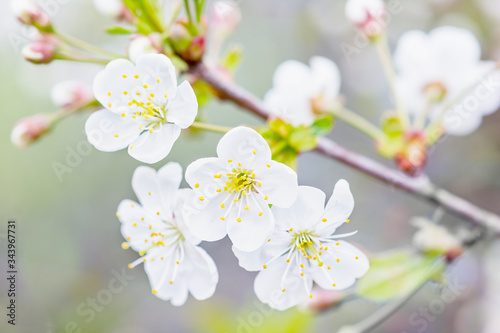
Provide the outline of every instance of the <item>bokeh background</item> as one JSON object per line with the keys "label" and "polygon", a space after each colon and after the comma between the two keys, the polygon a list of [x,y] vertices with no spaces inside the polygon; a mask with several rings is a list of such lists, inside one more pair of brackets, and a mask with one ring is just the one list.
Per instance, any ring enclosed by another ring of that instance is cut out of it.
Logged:
{"label": "bokeh background", "polygon": [[[380,306],[360,299],[312,318],[295,310],[284,313],[269,310],[257,302],[253,290],[253,274],[239,267],[227,240],[202,245],[214,258],[219,268],[220,280],[214,298],[201,302],[190,298],[184,307],[177,308],[154,297],[142,267],[125,271],[130,281],[109,299],[108,283],[138,256],[132,251],[121,250],[122,239],[115,213],[120,200],[127,198],[135,199],[130,183],[132,172],[140,164],[125,152],[105,153],[89,148],[84,132],[85,113],[63,120],[52,133],[27,149],[17,149],[10,143],[10,131],[17,119],[36,113],[54,111],[49,91],[55,83],[71,78],[90,83],[100,66],[58,62],[42,66],[31,65],[22,59],[20,48],[26,42],[27,31],[12,17],[7,0],[0,3],[0,298],[1,309],[0,332],[144,332],[334,332],[342,325],[360,321]],[[374,49],[367,47],[347,61],[340,49],[340,42],[353,43],[354,31],[344,18],[344,0],[243,0],[237,2],[243,14],[242,22],[230,40],[244,45],[244,61],[236,76],[236,81],[260,97],[270,88],[273,71],[284,60],[295,59],[307,62],[312,55],[323,55],[335,61],[341,68],[343,93],[350,108],[377,122],[383,110],[392,107],[386,84]],[[299,162],[299,183],[319,187],[329,195],[339,177],[349,180],[357,204],[351,222],[343,231],[360,230],[351,240],[371,253],[409,246],[414,229],[408,222],[413,215],[430,216],[435,207],[314,153],[304,153]],[[472,249],[449,270],[448,276],[466,286],[456,299],[422,328],[409,323],[412,314],[439,297],[438,287],[429,284],[395,316],[373,332],[500,333],[500,292],[499,243],[488,241]],[[428,174],[438,184],[489,210],[500,214],[500,111],[486,118],[480,130],[469,136],[448,138],[435,147],[427,167]],[[402,0],[403,12],[393,16],[388,28],[392,48],[402,32],[412,29],[428,30],[441,25],[453,25],[471,29],[482,43],[484,58],[500,60],[500,0]],[[90,0],[40,1],[57,5],[53,19],[59,28],[80,38],[123,53],[128,38],[108,36],[101,31],[112,22],[98,15]],[[17,324],[14,328],[6,324],[6,225],[8,219],[16,219],[19,270]],[[167,158],[153,167],[157,168],[169,161],[178,161],[185,167],[198,157],[213,156],[220,134],[201,133],[193,136],[183,135]],[[230,104],[212,102],[206,111],[208,122],[225,125],[259,124],[259,120]],[[370,139],[338,122],[331,137],[346,146],[380,160]],[[58,179],[54,170],[54,162],[69,165],[71,170]],[[98,296],[107,300],[89,315],[90,301]],[[447,214],[443,223],[457,226],[465,223]],[[248,328],[243,322],[260,323],[262,317],[264,323]],[[71,155],[82,149],[86,152],[77,158]]]}

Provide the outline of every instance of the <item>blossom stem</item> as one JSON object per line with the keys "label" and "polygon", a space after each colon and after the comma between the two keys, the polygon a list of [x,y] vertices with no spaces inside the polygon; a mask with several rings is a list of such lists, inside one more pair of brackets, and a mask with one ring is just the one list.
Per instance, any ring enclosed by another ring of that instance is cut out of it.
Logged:
{"label": "blossom stem", "polygon": [[190,127],[218,133],[226,134],[231,128],[229,127],[214,125],[204,123],[195,121]]}
{"label": "blossom stem", "polygon": [[202,13],[204,5],[204,0],[195,0],[196,4],[196,8],[197,22],[199,23],[201,20]]}
{"label": "blossom stem", "polygon": [[375,39],[374,44],[382,64],[388,83],[394,102],[396,110],[403,125],[407,127],[410,123],[408,113],[406,109],[399,96],[399,94],[396,88],[396,77],[397,77],[392,56],[389,47],[386,34],[382,34],[377,38]]}
{"label": "blossom stem", "polygon": [[[328,157],[338,161],[385,183],[415,195],[430,202],[441,206],[451,213],[475,224],[487,228],[500,236],[500,216],[479,207],[445,190],[438,187],[430,181],[428,177],[424,175],[417,177],[409,177],[374,160],[350,150],[325,137],[319,137],[316,151]],[[220,99],[230,101],[264,119],[268,119],[271,113],[260,99],[240,86],[221,78],[217,73],[201,63],[191,68],[191,72],[210,85],[217,91]]]}
{"label": "blossom stem", "polygon": [[141,8],[147,17],[148,21],[150,22],[153,29],[160,33],[164,31],[163,25],[159,18],[158,17],[157,12],[149,0],[141,0],[140,3]]}
{"label": "blossom stem", "polygon": [[189,0],[184,0],[184,4],[188,18],[189,22],[189,28],[190,32],[196,35],[197,34],[197,30],[195,25],[193,22],[191,11],[189,3]]}
{"label": "blossom stem", "polygon": [[56,36],[66,43],[72,46],[81,50],[96,54],[102,55],[107,57],[113,59],[123,58],[123,56],[107,51],[88,43],[73,37],[59,32],[55,32]]}
{"label": "blossom stem", "polygon": [[328,112],[349,125],[355,128],[377,141],[384,137],[385,135],[380,129],[363,117],[356,113],[348,109],[344,108],[335,108],[328,111]]}

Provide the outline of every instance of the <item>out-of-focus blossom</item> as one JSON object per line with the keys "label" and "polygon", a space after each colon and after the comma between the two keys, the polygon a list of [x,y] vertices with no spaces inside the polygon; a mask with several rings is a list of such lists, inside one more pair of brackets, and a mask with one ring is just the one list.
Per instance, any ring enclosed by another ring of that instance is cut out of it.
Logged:
{"label": "out-of-focus blossom", "polygon": [[244,251],[253,251],[262,246],[274,229],[275,222],[270,206],[277,207],[290,207],[296,198],[298,189],[297,175],[292,169],[271,159],[271,149],[262,136],[252,129],[244,127],[238,127],[229,131],[220,141],[217,147],[217,157],[200,159],[189,165],[186,171],[186,181],[194,190],[193,198],[186,206],[189,215],[186,215],[188,227],[195,236],[207,241],[216,241],[228,235],[235,248]]}
{"label": "out-of-focus blossom", "polygon": [[153,33],[149,35],[136,35],[132,36],[131,41],[128,48],[128,55],[130,59],[134,62],[136,62],[138,58],[142,55],[149,54],[156,54],[161,53],[161,37],[158,33]]}
{"label": "out-of-focus blossom", "polygon": [[140,55],[135,65],[130,61],[123,59],[112,60],[96,77],[94,81],[94,96],[105,108],[92,114],[87,121],[85,128],[89,142],[102,151],[117,151],[128,147],[128,153],[137,160],[146,163],[155,163],[166,157],[183,129],[187,128],[194,122],[198,109],[198,102],[191,86],[186,80],[178,86],[175,68],[169,58],[161,54]]}
{"label": "out-of-focus blossom", "polygon": [[266,93],[264,101],[272,113],[274,117],[279,118],[295,126],[303,125],[308,126],[312,124],[318,115],[333,107],[338,107],[338,98],[341,82],[340,72],[336,64],[327,58],[316,56],[310,59],[310,67],[300,62],[292,60],[287,61],[278,66],[273,77],[273,88]]}
{"label": "out-of-focus blossom", "polygon": [[56,106],[63,107],[69,107],[75,105],[77,105],[90,100],[93,96],[91,89],[85,84],[79,81],[71,80],[67,80],[59,83],[54,86],[51,91],[51,98],[53,102]]}
{"label": "out-of-focus blossom", "polygon": [[26,147],[37,140],[41,136],[49,130],[52,122],[52,117],[48,114],[39,114],[21,119],[15,124],[11,133],[11,141],[16,147],[22,148]]}
{"label": "out-of-focus blossom", "polygon": [[123,14],[126,9],[125,5],[124,5],[122,0],[94,0],[94,5],[98,12],[105,16],[116,19],[120,18]]}
{"label": "out-of-focus blossom", "polygon": [[218,281],[218,273],[214,262],[210,256],[198,245],[201,241],[191,235],[185,224],[183,213],[184,200],[190,189],[179,189],[182,178],[182,167],[177,163],[169,163],[157,172],[151,168],[142,166],[137,168],[132,179],[132,187],[141,204],[128,200],[123,200],[118,207],[117,216],[122,224],[121,231],[126,241],[122,246],[125,250],[130,247],[142,256],[129,265],[130,269],[142,263],[151,285],[153,294],[163,300],[168,300],[175,306],[184,305],[190,292],[198,300],[207,299],[213,295]]}
{"label": "out-of-focus blossom", "polygon": [[313,281],[322,288],[328,290],[343,290],[353,285],[357,279],[365,274],[369,268],[369,261],[364,253],[347,242],[338,240],[356,233],[344,234],[334,234],[339,227],[348,221],[354,207],[354,200],[347,181],[339,180],[335,186],[332,196],[325,207],[325,195],[320,189],[300,185],[297,200],[289,209],[274,207],[272,210],[276,220],[276,230],[261,248],[252,252],[243,252],[233,247],[233,251],[238,258],[240,266],[250,271],[259,271],[254,284],[254,289],[258,298],[264,303],[277,310],[284,310],[301,303],[312,297],[311,290]]}
{"label": "out-of-focus blossom", "polygon": [[444,227],[436,224],[424,218],[414,218],[411,223],[419,229],[414,235],[413,240],[413,244],[416,248],[425,253],[440,254],[445,254],[449,256],[449,259],[454,259],[464,252],[464,248],[460,240],[453,235]]}
{"label": "out-of-focus blossom", "polygon": [[47,32],[52,32],[52,24],[49,16],[43,11],[39,5],[32,1],[28,0],[11,0],[10,4],[13,11],[19,21],[27,25],[31,25],[37,27],[40,31]]}
{"label": "out-of-focus blossom", "polygon": [[384,17],[386,13],[386,6],[383,0],[348,0],[345,9],[345,14],[348,20],[360,29],[369,37],[375,37],[383,31],[385,27]]}
{"label": "out-of-focus blossom", "polygon": [[[492,61],[481,61],[481,48],[473,34],[467,30],[454,27],[447,26],[434,29],[428,34],[421,31],[411,31],[404,34],[400,39],[394,55],[396,65],[399,75],[397,86],[404,102],[415,117],[419,117],[422,112],[427,113],[430,120],[435,120],[446,106],[451,106],[441,121],[445,132],[452,135],[468,135],[480,126],[483,116],[494,112],[500,105],[500,71],[493,71],[497,64]],[[476,89],[469,90],[474,84],[478,84]]]}
{"label": "out-of-focus blossom", "polygon": [[206,54],[203,61],[209,66],[216,67],[220,60],[219,59],[224,42],[230,34],[234,32],[241,20],[241,12],[238,5],[230,1],[217,1],[212,5],[208,21],[207,43],[206,48]]}
{"label": "out-of-focus blossom", "polygon": [[318,313],[331,308],[338,304],[343,300],[344,296],[343,291],[331,290],[327,290],[320,288],[313,288],[311,294],[313,297],[308,298],[304,303],[300,304],[300,309],[305,312]]}

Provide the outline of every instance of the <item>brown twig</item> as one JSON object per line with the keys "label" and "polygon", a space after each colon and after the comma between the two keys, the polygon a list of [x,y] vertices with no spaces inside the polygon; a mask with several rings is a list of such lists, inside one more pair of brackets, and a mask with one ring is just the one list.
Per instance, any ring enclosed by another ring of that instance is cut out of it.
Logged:
{"label": "brown twig", "polygon": [[[452,214],[467,220],[479,226],[484,227],[500,235],[500,217],[471,203],[466,200],[438,187],[429,180],[427,176],[409,177],[370,158],[349,150],[330,139],[322,137],[318,139],[317,151],[379,180],[390,184],[400,189],[443,207]],[[218,96],[224,100],[228,100],[264,119],[269,117],[270,113],[260,99],[248,91],[237,85],[220,77],[217,73],[201,63],[191,68],[191,73],[212,86],[218,92]]]}

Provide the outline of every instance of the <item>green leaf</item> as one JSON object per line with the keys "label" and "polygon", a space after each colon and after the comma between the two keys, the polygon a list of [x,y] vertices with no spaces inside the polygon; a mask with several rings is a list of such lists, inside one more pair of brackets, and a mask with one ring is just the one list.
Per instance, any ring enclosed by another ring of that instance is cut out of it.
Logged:
{"label": "green leaf", "polygon": [[329,133],[331,130],[333,126],[333,118],[331,115],[327,115],[317,119],[315,121],[311,126],[311,130],[313,135],[316,136],[323,136]]}
{"label": "green leaf", "polygon": [[303,127],[296,130],[291,133],[289,141],[291,147],[292,147],[298,152],[310,150],[314,149],[317,145],[316,137],[312,134],[310,128]]}
{"label": "green leaf", "polygon": [[137,28],[133,26],[118,25],[116,26],[105,27],[105,31],[110,34],[130,34],[137,33]]}
{"label": "green leaf", "polygon": [[438,269],[437,273],[434,272],[435,268],[436,257],[419,255],[406,252],[397,252],[377,256],[370,259],[370,269],[367,274],[360,279],[357,286],[357,293],[362,297],[376,301],[386,301],[390,299],[408,294],[431,277],[435,278],[441,275],[444,265]]}

